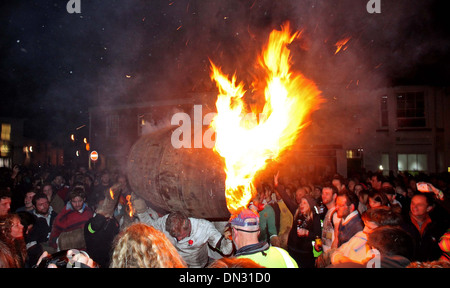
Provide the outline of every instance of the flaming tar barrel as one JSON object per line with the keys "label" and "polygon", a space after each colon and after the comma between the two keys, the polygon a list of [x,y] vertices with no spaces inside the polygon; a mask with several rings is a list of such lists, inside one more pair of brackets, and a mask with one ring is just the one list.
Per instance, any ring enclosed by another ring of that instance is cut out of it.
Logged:
{"label": "flaming tar barrel", "polygon": [[175,211],[181,211],[192,217],[208,219],[228,219],[230,214],[226,206],[225,193],[225,175],[223,163],[220,157],[210,149],[204,148],[174,148],[171,142],[172,130],[165,130],[143,135],[131,148],[128,160],[127,172],[130,185],[136,194],[151,204],[168,212]]}

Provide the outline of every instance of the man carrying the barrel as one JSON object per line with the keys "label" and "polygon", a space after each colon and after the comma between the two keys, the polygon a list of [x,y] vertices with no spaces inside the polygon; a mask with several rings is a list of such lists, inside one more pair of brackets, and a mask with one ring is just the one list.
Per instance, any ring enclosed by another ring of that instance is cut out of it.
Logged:
{"label": "man carrying the barrel", "polygon": [[148,213],[148,208],[144,200],[133,196],[132,201],[133,210],[141,222],[152,226],[166,234],[176,248],[178,252],[189,266],[189,268],[201,268],[205,267],[209,264],[208,249],[208,245],[214,250],[225,256],[231,255],[233,251],[233,245],[231,239],[218,231],[212,223],[206,220],[189,217],[180,212],[173,212],[160,217],[156,217],[157,213]]}

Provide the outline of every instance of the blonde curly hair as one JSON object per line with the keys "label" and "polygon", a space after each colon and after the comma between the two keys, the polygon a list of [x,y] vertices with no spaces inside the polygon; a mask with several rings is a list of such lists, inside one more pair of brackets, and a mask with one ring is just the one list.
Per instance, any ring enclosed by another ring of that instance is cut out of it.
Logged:
{"label": "blonde curly hair", "polygon": [[110,268],[185,268],[187,265],[178,253],[173,245],[165,235],[160,231],[151,226],[141,223],[136,223],[128,227],[117,236],[114,242],[114,247],[111,261]]}

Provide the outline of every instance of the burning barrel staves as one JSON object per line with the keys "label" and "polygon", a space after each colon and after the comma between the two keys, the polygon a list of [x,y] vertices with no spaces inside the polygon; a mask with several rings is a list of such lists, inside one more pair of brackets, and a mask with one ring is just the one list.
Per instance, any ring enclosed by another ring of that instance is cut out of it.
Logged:
{"label": "burning barrel staves", "polygon": [[[217,112],[210,125],[216,132],[215,145],[213,149],[175,149],[170,142],[170,131],[161,131],[143,136],[131,149],[128,165],[128,177],[133,190],[140,196],[156,206],[169,211],[182,211],[193,217],[206,218],[227,218],[247,205],[255,195],[254,178],[257,172],[264,170],[269,160],[276,161],[284,151],[288,150],[297,139],[300,132],[308,123],[308,115],[317,109],[322,100],[320,93],[314,82],[305,78],[302,74],[291,71],[291,57],[288,45],[299,36],[299,32],[291,33],[289,23],[285,23],[280,30],[272,30],[267,43],[258,59],[258,63],[265,73],[265,79],[256,79],[265,83],[264,93],[265,101],[264,107],[258,111],[255,107],[249,107],[244,101],[245,92],[243,83],[236,84],[236,76],[230,78],[211,62],[211,77],[216,83],[219,93],[216,103]],[[249,113],[265,116],[257,117],[258,121],[243,121],[243,117]]]}

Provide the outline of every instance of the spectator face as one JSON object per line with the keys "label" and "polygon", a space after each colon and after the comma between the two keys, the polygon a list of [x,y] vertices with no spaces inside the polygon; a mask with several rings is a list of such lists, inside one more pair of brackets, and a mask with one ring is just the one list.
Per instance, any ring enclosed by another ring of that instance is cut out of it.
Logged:
{"label": "spectator face", "polygon": [[332,202],[333,202],[333,190],[329,188],[326,187],[322,189],[322,201],[324,205],[326,205]]}
{"label": "spectator face", "polygon": [[431,208],[428,204],[424,195],[415,195],[411,200],[411,206],[410,204],[411,214],[416,217],[421,217],[426,216],[431,209]]}
{"label": "spectator face", "polygon": [[304,198],[302,198],[299,206],[300,210],[301,213],[303,214],[307,214],[311,211],[310,208],[308,201]]}
{"label": "spectator face", "polygon": [[301,200],[306,194],[306,190],[302,188],[300,188],[296,190],[295,197],[297,203],[300,204]]}
{"label": "spectator face", "polygon": [[5,198],[0,199],[0,216],[3,216],[8,214],[10,210],[11,198],[7,197]]}
{"label": "spectator face", "polygon": [[24,228],[20,221],[21,220],[17,217],[16,217],[12,220],[11,233],[11,237],[15,239],[18,239],[23,238],[23,228]]}
{"label": "spectator face", "polygon": [[52,187],[51,185],[45,185],[42,190],[45,195],[47,195],[48,200],[51,201],[52,195],[53,194]]}
{"label": "spectator face", "polygon": [[73,206],[74,210],[79,211],[83,208],[84,200],[84,199],[78,196],[77,196],[72,199],[71,200],[72,208]]}
{"label": "spectator face", "polygon": [[370,208],[376,208],[382,206],[380,202],[375,201],[373,198],[369,197],[369,204]]}
{"label": "spectator face", "polygon": [[379,190],[381,187],[381,183],[382,185],[381,181],[378,181],[377,176],[372,176],[370,181],[371,185],[374,189]]}
{"label": "spectator face", "polygon": [[35,192],[29,192],[27,193],[26,194],[24,200],[25,207],[27,208],[31,208],[33,206],[32,201],[33,198],[35,194]]}
{"label": "spectator face", "polygon": [[338,196],[336,200],[337,216],[340,218],[344,218],[346,217],[351,213],[350,208],[347,204],[347,200],[345,196]]}
{"label": "spectator face", "polygon": [[54,182],[58,187],[62,187],[64,185],[65,181],[63,177],[61,176],[56,176],[54,180]]}
{"label": "spectator face", "polygon": [[36,200],[36,208],[35,206],[36,213],[40,214],[41,215],[47,215],[49,211],[49,204],[48,199],[42,198]]}

